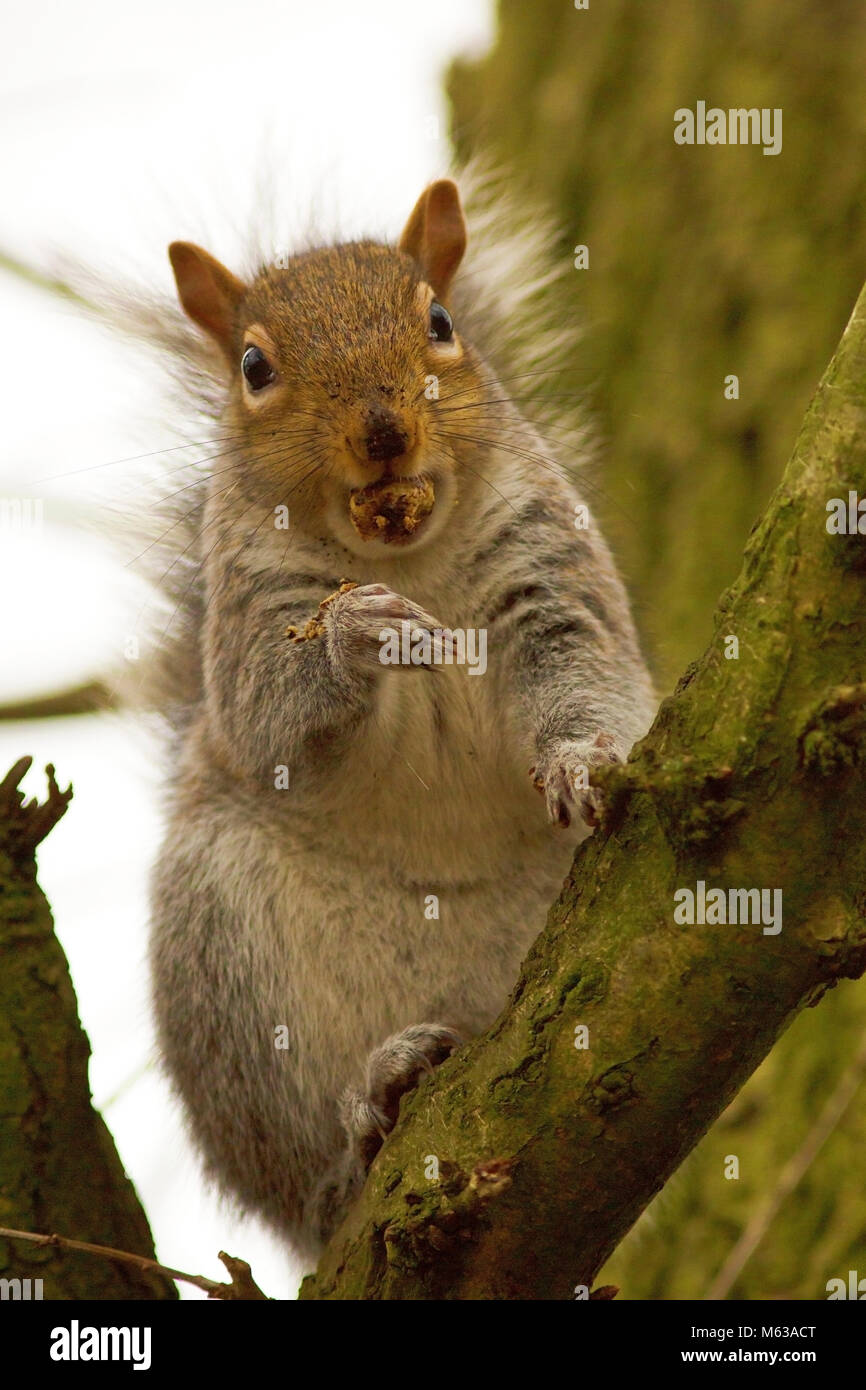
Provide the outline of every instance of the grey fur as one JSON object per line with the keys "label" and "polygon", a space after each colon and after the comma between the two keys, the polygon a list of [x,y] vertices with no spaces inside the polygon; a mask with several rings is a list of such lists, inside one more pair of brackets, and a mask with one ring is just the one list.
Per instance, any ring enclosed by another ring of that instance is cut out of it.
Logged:
{"label": "grey fur", "polygon": [[[184,523],[192,539],[175,640],[155,682],[177,738],[165,837],[153,880],[152,992],[161,1051],[211,1178],[312,1260],[362,1183],[365,1164],[395,1118],[398,1095],[457,1041],[486,1029],[499,1013],[584,833],[580,768],[626,752],[648,727],[654,701],[620,580],[597,528],[575,529],[578,492],[565,476],[564,457],[508,399],[509,391],[481,360],[482,406],[474,416],[444,395],[433,447],[454,462],[460,498],[443,529],[425,546],[366,553],[303,515],[286,538],[273,527],[273,496],[259,481],[254,460],[230,448],[200,510],[190,506]],[[490,669],[480,678],[459,669],[382,668],[378,632],[406,616],[417,626],[487,629]],[[513,315],[528,276],[512,254],[507,288],[502,276],[486,313],[469,275],[454,293],[454,321],[481,353],[485,327],[501,345],[496,299]],[[324,608],[322,636],[292,642],[285,628],[304,624],[345,577],[358,584]],[[376,298],[379,271],[362,246],[355,251],[360,292]],[[401,268],[396,253],[382,261],[380,300]],[[537,327],[547,355],[568,341]],[[288,1026],[290,1048],[277,1050],[273,1030]],[[430,894],[439,899],[439,920],[424,916]],[[288,768],[289,789],[275,787],[276,768]],[[539,253],[521,225],[525,259]],[[520,364],[498,350],[508,371]]]}

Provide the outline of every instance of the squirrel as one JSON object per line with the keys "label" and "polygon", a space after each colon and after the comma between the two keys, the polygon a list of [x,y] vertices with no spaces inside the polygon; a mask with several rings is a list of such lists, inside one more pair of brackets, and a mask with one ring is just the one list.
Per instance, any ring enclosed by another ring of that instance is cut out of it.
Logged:
{"label": "squirrel", "polygon": [[[336,1228],[396,1119],[401,1096],[464,1041],[488,1029],[502,1009],[597,808],[587,769],[624,758],[651,721],[655,701],[622,582],[596,526],[575,523],[582,502],[564,464],[495,367],[497,341],[472,332],[475,292],[462,267],[468,229],[457,185],[441,178],[424,189],[396,246],[368,240],[310,247],[241,279],[196,245],[177,241],[168,248],[181,307],[213,358],[220,455],[194,516],[179,636],[163,659],[164,705],[175,730],[165,832],[153,875],[150,962],[158,1047],[210,1178],[311,1263]],[[447,659],[458,631],[487,634],[484,673]],[[384,663],[383,640],[393,630],[421,640],[422,659]]]}

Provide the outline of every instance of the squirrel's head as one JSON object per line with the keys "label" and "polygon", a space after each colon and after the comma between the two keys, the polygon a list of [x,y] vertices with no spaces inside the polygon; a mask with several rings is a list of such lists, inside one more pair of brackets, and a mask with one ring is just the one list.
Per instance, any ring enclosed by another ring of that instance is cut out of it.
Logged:
{"label": "squirrel's head", "polygon": [[444,428],[441,412],[451,400],[466,405],[481,386],[480,361],[462,340],[448,310],[450,286],[466,246],[466,228],[457,190],[452,181],[439,180],[423,191],[396,248],[364,241],[304,252],[244,283],[202,249],[188,243],[172,243],[169,253],[183,310],[219,345],[229,378],[226,426],[249,475],[245,487],[266,503],[315,520],[357,554],[384,546],[418,546],[442,528],[456,498],[459,479],[452,434]]}

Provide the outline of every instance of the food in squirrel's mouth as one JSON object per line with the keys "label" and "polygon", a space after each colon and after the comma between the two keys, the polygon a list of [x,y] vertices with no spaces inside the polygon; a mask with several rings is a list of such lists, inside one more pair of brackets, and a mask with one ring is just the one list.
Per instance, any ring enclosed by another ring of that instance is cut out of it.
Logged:
{"label": "food in squirrel's mouth", "polygon": [[352,490],[349,499],[350,518],[357,533],[365,540],[377,538],[389,543],[400,543],[408,541],[433,509],[435,498],[433,483],[429,478],[404,477],[382,479],[363,488]]}

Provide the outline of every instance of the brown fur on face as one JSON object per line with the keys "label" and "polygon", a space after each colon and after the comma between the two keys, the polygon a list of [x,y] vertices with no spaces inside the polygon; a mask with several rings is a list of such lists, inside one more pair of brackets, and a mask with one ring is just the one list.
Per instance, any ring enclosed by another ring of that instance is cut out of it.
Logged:
{"label": "brown fur on face", "polygon": [[[465,229],[455,185],[441,180],[421,194],[397,249],[367,240],[302,252],[284,268],[266,267],[247,287],[205,252],[184,243],[174,243],[170,251],[183,307],[219,344],[231,372],[224,420],[244,459],[244,492],[284,502],[291,490],[293,510],[319,523],[329,508],[348,514],[348,493],[382,479],[421,476],[436,481],[456,474],[453,453],[436,440],[435,422],[439,399],[458,396],[463,403],[480,387],[479,361],[459,337],[459,323],[450,342],[430,340],[429,315],[432,299],[445,300],[465,244]],[[276,374],[272,383],[254,391],[244,379],[241,363],[250,345],[262,351]]]}

